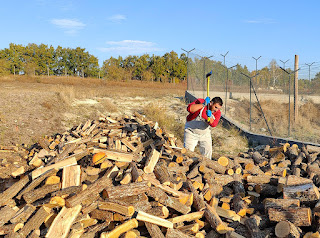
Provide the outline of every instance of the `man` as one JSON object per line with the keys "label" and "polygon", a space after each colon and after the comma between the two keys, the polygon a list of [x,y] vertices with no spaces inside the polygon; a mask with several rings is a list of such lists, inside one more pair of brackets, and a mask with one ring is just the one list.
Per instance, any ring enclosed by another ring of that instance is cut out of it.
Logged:
{"label": "man", "polygon": [[210,159],[212,158],[212,141],[210,127],[217,127],[218,123],[221,116],[221,112],[220,110],[223,104],[223,100],[219,97],[215,97],[210,101],[209,97],[204,99],[200,98],[196,100],[188,105],[187,110],[189,113],[185,127],[184,140],[184,147],[192,151],[193,151],[198,143],[199,142],[200,153],[204,156]]}

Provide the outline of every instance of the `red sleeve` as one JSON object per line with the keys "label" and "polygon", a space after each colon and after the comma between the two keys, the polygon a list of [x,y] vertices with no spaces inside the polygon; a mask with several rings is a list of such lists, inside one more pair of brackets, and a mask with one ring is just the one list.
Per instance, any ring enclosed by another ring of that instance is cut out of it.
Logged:
{"label": "red sleeve", "polygon": [[[213,115],[215,118],[215,120],[210,120],[209,126],[210,125],[211,127],[215,127],[217,126],[219,121],[221,117],[221,111],[219,110],[215,112],[214,111]],[[206,112],[207,114],[207,107],[203,110],[202,115],[202,116],[207,122],[207,117],[208,119]]]}
{"label": "red sleeve", "polygon": [[215,112],[214,111],[213,115],[215,118],[216,119],[212,121],[211,119],[210,124],[211,127],[215,127],[217,126],[219,121],[221,117],[221,111],[219,110]]}
{"label": "red sleeve", "polygon": [[199,98],[197,99],[193,102],[188,105],[187,108],[187,110],[190,114],[190,109],[191,105],[198,104],[203,104],[204,103],[204,99]]}

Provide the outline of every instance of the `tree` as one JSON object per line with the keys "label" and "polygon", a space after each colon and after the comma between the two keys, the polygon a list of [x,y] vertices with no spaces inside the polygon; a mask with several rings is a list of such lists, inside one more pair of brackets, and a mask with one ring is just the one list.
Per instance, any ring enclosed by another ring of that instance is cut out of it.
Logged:
{"label": "tree", "polygon": [[0,76],[2,76],[9,75],[10,73],[10,65],[9,61],[3,58],[0,58]]}
{"label": "tree", "polygon": [[153,55],[151,58],[150,67],[152,72],[154,76],[155,81],[160,81],[161,79],[161,77],[164,73],[165,68],[164,63],[164,58],[162,57]]}
{"label": "tree", "polygon": [[281,74],[280,69],[277,64],[276,60],[272,59],[270,63],[269,62],[269,66],[272,82],[272,86],[275,87],[276,87],[277,82]]}

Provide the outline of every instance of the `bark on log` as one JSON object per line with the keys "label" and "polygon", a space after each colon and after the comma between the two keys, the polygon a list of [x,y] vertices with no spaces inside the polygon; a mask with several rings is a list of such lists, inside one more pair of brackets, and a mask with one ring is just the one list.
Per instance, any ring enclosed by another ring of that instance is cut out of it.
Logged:
{"label": "bark on log", "polygon": [[25,225],[19,232],[19,234],[23,237],[27,237],[28,234],[32,231],[40,228],[41,224],[45,221],[46,217],[50,214],[50,209],[43,207],[41,207],[28,221]]}
{"label": "bark on log", "polygon": [[31,172],[31,175],[33,180],[35,179],[44,173],[52,169],[61,169],[67,166],[75,165],[77,164],[77,160],[75,158],[71,157],[71,158],[64,160],[61,161],[51,165],[45,167],[39,168]]}
{"label": "bark on log", "polygon": [[156,177],[160,182],[161,184],[166,185],[170,185],[171,182],[170,175],[167,169],[167,164],[166,166],[165,162],[161,162],[157,164],[154,169],[154,173]]}
{"label": "bark on log", "polygon": [[311,226],[312,217],[312,213],[310,208],[302,208],[298,207],[298,208],[278,209],[273,208],[269,208],[268,211],[269,220],[278,222],[287,220],[291,222],[296,226]]}
{"label": "bark on log", "polygon": [[23,198],[26,202],[30,204],[37,200],[42,198],[46,196],[48,194],[54,192],[58,190],[60,190],[60,182],[59,184],[47,185],[45,185],[39,188],[28,192],[23,195]]}
{"label": "bark on log", "polygon": [[263,201],[266,212],[269,208],[282,209],[286,209],[292,207],[300,207],[300,200],[298,199],[281,199],[267,198]]}
{"label": "bark on log", "polygon": [[113,218],[113,214],[112,212],[96,209],[90,212],[90,217],[94,219],[102,220],[107,222],[111,222]]}
{"label": "bark on log", "polygon": [[319,192],[317,187],[313,184],[303,184],[305,185],[291,186],[287,186],[283,188],[283,195],[284,199],[295,198],[293,199],[298,199],[302,202],[315,202],[319,200]]}
{"label": "bark on log", "polygon": [[112,185],[112,180],[109,178],[107,172],[104,176],[99,179],[94,183],[90,185],[84,190],[72,197],[66,200],[66,206],[70,208],[71,207],[75,206],[82,203],[89,198],[93,199],[97,197],[102,190],[108,187],[111,187]]}
{"label": "bark on log", "polygon": [[147,195],[153,198],[157,201],[158,201],[162,204],[175,210],[183,214],[186,214],[190,212],[191,210],[191,208],[181,203],[180,203],[178,199],[175,199],[169,196],[159,188],[152,187],[147,191]]}
{"label": "bark on log", "polygon": [[102,210],[105,210],[114,212],[127,216],[131,216],[133,215],[135,210],[133,206],[127,206],[121,205],[118,203],[109,201],[107,202],[98,202],[98,208]]}
{"label": "bark on log", "polygon": [[233,204],[234,210],[238,215],[242,216],[242,217],[246,215],[247,208],[248,208],[244,201],[243,201],[241,196],[238,192],[238,194],[235,194],[232,200],[233,200]]}
{"label": "bark on log", "polygon": [[257,217],[253,215],[249,218],[245,220],[245,224],[252,238],[263,238],[265,237],[263,233],[260,231],[259,226],[259,221]]}
{"label": "bark on log", "polygon": [[7,189],[3,192],[0,195],[0,206],[2,206],[7,205],[14,196],[18,194],[23,187],[29,182],[29,176],[27,175],[23,177],[22,178]]}
{"label": "bark on log", "polygon": [[18,207],[11,208],[10,206],[6,206],[0,209],[0,211],[1,216],[0,217],[0,227],[6,223],[17,213],[18,209]]}
{"label": "bark on log", "polygon": [[125,185],[122,185],[114,187],[107,187],[106,190],[107,194],[107,198],[111,199],[115,199],[125,197],[137,195],[144,193],[150,188],[149,186],[149,182],[147,181],[142,181],[144,182],[133,183]]}
{"label": "bark on log", "polygon": [[206,204],[204,200],[199,194],[193,186],[191,181],[189,179],[187,182],[189,188],[193,195],[193,199],[194,203],[193,203],[196,209],[196,210],[201,211],[202,211],[206,208]]}
{"label": "bark on log", "polygon": [[148,222],[146,222],[144,223],[148,231],[148,232],[152,238],[163,238],[165,237],[163,233],[162,234],[160,227],[156,225]]}
{"label": "bark on log", "polygon": [[190,236],[176,229],[168,229],[166,234],[166,238],[190,238]]}
{"label": "bark on log", "polygon": [[27,204],[19,210],[10,220],[11,223],[23,223],[27,221],[28,219],[33,213],[36,209],[36,207],[32,205],[28,204]]}

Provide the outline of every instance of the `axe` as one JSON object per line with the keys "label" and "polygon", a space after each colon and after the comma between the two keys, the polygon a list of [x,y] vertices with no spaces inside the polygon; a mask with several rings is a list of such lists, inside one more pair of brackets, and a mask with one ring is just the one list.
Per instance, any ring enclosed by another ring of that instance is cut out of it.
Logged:
{"label": "axe", "polygon": [[[210,89],[209,91],[210,85],[210,77],[212,74],[212,69],[210,72],[206,74],[207,82],[207,97],[209,97],[209,93]],[[210,118],[208,117],[207,121],[210,122]],[[208,107],[207,110],[209,110],[209,106],[210,102],[207,106]]]}

